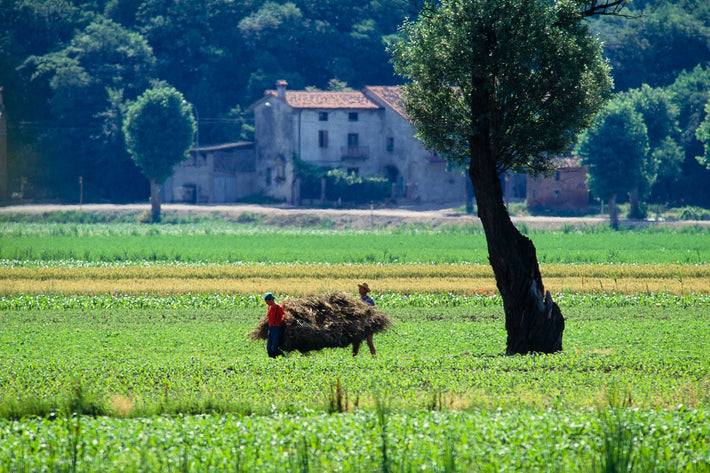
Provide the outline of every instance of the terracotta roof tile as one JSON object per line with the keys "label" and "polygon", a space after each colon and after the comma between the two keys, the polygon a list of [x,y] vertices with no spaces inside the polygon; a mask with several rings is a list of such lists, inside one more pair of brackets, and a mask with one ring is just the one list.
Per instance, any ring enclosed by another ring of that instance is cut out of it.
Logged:
{"label": "terracotta roof tile", "polygon": [[[290,107],[301,109],[380,109],[378,105],[370,100],[362,92],[343,92],[303,91],[291,91],[287,90],[285,93],[285,101]],[[270,90],[265,93],[272,96],[278,97],[277,91]]]}
{"label": "terracotta roof tile", "polygon": [[405,118],[407,118],[404,108],[404,105],[402,99],[402,86],[366,86],[365,93],[370,92],[380,100],[385,103],[395,111]]}
{"label": "terracotta roof tile", "polygon": [[578,168],[583,166],[581,158],[572,156],[568,157],[559,157],[553,158],[553,162],[555,166],[559,169],[564,168]]}

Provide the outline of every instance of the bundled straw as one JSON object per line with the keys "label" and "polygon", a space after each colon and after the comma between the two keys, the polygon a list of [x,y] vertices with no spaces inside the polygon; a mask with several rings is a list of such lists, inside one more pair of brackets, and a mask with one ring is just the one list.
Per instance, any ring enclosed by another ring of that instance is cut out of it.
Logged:
{"label": "bundled straw", "polygon": [[[369,336],[386,330],[391,324],[389,317],[383,312],[344,292],[332,292],[285,300],[283,304],[284,310],[284,331],[279,347],[284,351],[298,350],[303,353],[330,347],[345,347],[351,344],[359,344]],[[265,316],[250,334],[251,340],[267,339],[268,329],[268,320]]]}

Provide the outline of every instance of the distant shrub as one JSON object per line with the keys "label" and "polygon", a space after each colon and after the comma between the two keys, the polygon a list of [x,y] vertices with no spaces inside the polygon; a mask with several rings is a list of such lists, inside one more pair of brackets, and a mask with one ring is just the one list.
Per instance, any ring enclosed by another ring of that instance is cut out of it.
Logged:
{"label": "distant shrub", "polygon": [[704,209],[700,207],[689,206],[681,209],[679,216],[680,220],[710,220],[710,210]]}
{"label": "distant shrub", "polygon": [[339,200],[350,203],[361,204],[373,201],[378,202],[386,200],[390,196],[391,186],[390,182],[386,178],[372,177],[363,177],[352,174],[348,174],[341,170],[335,169],[328,172],[326,178],[326,197],[328,200],[335,201]]}

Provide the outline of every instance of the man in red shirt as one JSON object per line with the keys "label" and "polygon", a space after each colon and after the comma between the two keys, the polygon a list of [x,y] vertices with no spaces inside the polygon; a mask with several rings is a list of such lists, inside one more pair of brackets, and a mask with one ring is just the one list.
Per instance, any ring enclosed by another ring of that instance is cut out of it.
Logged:
{"label": "man in red shirt", "polygon": [[283,333],[283,324],[284,308],[280,305],[276,304],[275,299],[272,293],[266,293],[264,298],[266,303],[269,307],[267,312],[268,324],[267,349],[267,353],[270,358],[274,358],[285,355],[278,346]]}

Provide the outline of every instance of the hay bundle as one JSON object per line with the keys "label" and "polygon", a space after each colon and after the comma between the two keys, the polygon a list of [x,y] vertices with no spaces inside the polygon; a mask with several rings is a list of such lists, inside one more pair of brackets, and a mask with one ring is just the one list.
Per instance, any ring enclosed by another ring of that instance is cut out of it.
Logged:
{"label": "hay bundle", "polygon": [[[332,292],[285,300],[283,304],[284,310],[284,333],[279,346],[284,351],[298,350],[303,353],[324,348],[337,347],[344,347],[350,344],[359,344],[370,335],[384,331],[392,324],[389,317],[383,312],[344,292]],[[264,317],[250,335],[252,340],[267,339],[268,329],[268,319]]]}

